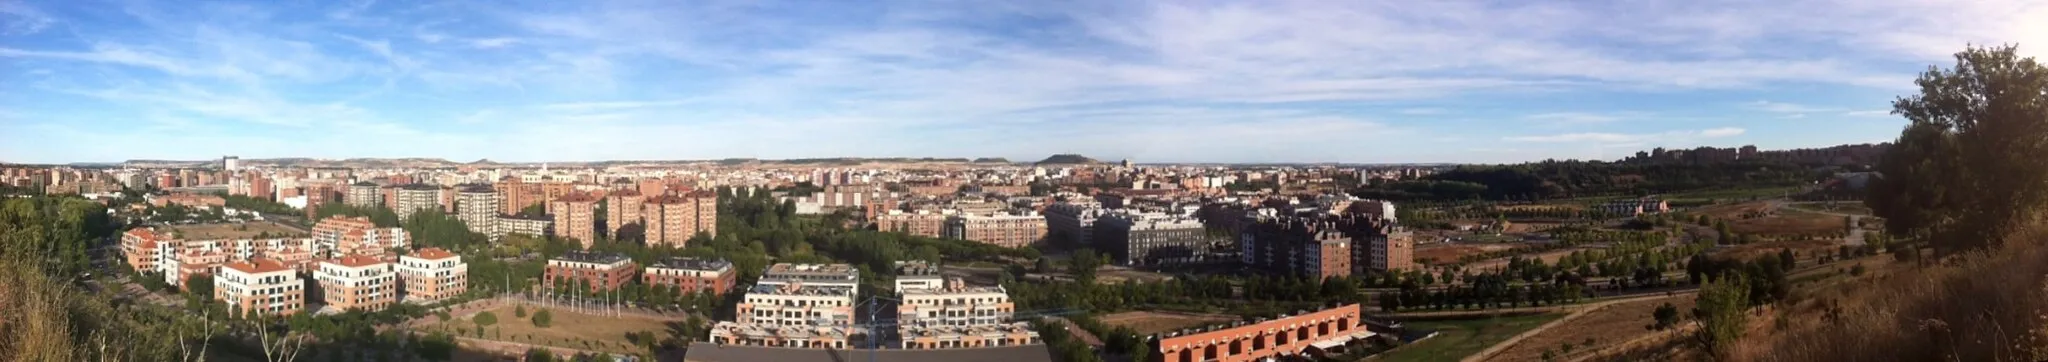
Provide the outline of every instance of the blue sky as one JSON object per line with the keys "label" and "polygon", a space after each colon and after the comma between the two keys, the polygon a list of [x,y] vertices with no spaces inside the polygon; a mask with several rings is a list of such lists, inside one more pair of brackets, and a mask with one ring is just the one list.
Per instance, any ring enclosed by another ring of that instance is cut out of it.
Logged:
{"label": "blue sky", "polygon": [[2048,32],[2048,5],[1999,1],[1561,1],[1301,1],[1244,2],[998,1],[802,2],[742,1],[39,1],[0,1],[0,162],[51,162],[274,157],[428,157],[514,161],[838,157],[1003,157],[1029,161],[1060,152],[1145,162],[1518,162],[1549,158],[1614,159],[1646,148],[1755,145],[1769,149],[1886,141],[1904,121],[1887,113],[1891,99],[1914,90],[1912,77],[1971,43],[2020,43],[2024,54],[2042,56]]}

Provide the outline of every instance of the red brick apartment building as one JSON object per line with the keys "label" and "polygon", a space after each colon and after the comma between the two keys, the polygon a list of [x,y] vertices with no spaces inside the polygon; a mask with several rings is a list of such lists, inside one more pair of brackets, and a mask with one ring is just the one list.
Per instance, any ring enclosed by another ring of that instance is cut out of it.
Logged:
{"label": "red brick apartment building", "polygon": [[552,288],[558,285],[568,285],[573,281],[579,281],[584,285],[589,285],[592,291],[616,289],[630,281],[638,270],[638,266],[627,257],[617,254],[574,251],[570,251],[559,257],[549,260],[544,273],[544,282],[547,287]]}
{"label": "red brick apartment building", "polygon": [[314,274],[320,289],[321,298],[328,308],[344,311],[348,310],[377,311],[384,309],[396,301],[398,292],[391,263],[373,257],[360,255],[349,255],[336,260],[323,260]]}
{"label": "red brick apartment building", "polygon": [[1153,362],[1194,362],[1201,361],[1242,362],[1259,361],[1289,356],[1306,356],[1318,350],[1326,350],[1356,339],[1373,336],[1364,327],[1361,307],[1355,303],[1319,311],[1248,323],[1242,322],[1224,326],[1158,335],[1152,342]]}
{"label": "red brick apartment building", "polygon": [[553,215],[556,234],[568,239],[579,241],[585,249],[595,244],[595,214],[598,198],[586,194],[576,193],[564,196],[551,202],[548,208]]}
{"label": "red brick apartment building", "polygon": [[679,293],[704,292],[722,295],[728,293],[734,286],[737,273],[734,272],[732,263],[722,259],[670,258],[665,260],[658,261],[646,267],[642,275],[644,284],[651,286],[664,285],[675,287]]}
{"label": "red brick apartment building", "polygon": [[666,244],[680,248],[685,247],[688,240],[700,232],[713,236],[716,236],[717,214],[716,206],[717,194],[707,191],[693,191],[688,193],[657,196],[646,200],[642,214],[646,224],[645,240],[649,245]]}

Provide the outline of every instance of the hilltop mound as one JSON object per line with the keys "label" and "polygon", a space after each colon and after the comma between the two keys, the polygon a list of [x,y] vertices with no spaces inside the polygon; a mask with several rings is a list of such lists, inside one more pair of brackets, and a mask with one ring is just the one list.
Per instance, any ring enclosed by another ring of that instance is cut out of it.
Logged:
{"label": "hilltop mound", "polygon": [[992,158],[976,158],[972,160],[972,163],[1013,163],[1005,158],[999,157],[994,157]]}
{"label": "hilltop mound", "polygon": [[1102,162],[1077,154],[1056,154],[1036,163],[1039,165],[1052,165],[1075,164],[1088,165],[1101,164]]}

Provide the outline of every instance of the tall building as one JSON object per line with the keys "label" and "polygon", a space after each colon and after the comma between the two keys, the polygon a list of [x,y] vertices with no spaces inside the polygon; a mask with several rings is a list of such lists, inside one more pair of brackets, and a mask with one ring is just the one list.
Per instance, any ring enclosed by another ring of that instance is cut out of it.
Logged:
{"label": "tall building", "polygon": [[327,307],[337,311],[357,310],[362,311],[380,311],[395,302],[399,294],[391,264],[373,257],[358,255],[350,255],[338,259],[321,261],[317,270],[314,274],[321,298]]}
{"label": "tall building", "polygon": [[1044,215],[1048,230],[1048,237],[1049,241],[1072,246],[1093,246],[1092,240],[1096,221],[1106,213],[1098,204],[1089,199],[1087,203],[1060,202],[1045,206]]}
{"label": "tall building", "polygon": [[499,194],[501,214],[516,215],[526,208],[531,206],[543,204],[541,184],[521,182],[517,177],[508,177],[493,186]]}
{"label": "tall building", "polygon": [[463,185],[456,196],[457,204],[456,216],[468,227],[470,231],[493,236],[500,235],[497,231],[497,220],[500,208],[499,203],[499,194],[488,185],[480,184]]}
{"label": "tall building", "polygon": [[380,187],[376,184],[365,181],[348,185],[345,192],[345,203],[348,205],[363,208],[374,208],[382,205]]}
{"label": "tall building", "polygon": [[861,332],[853,325],[859,272],[848,264],[788,264],[771,265],[744,297],[735,312],[736,320],[717,323],[710,336],[714,342],[733,345],[845,349],[853,334]]}
{"label": "tall building", "polygon": [[675,258],[671,258],[658,261],[646,267],[642,274],[643,284],[650,286],[668,286],[674,288],[678,294],[698,292],[722,295],[727,293],[733,288],[737,275],[731,262],[721,259]]}
{"label": "tall building", "polygon": [[222,169],[229,172],[239,171],[241,167],[239,157],[235,156],[224,156],[222,162]]}
{"label": "tall building", "polygon": [[282,316],[300,313],[306,304],[304,284],[294,269],[269,259],[256,258],[249,261],[229,263],[223,266],[220,273],[215,279],[214,298],[229,305],[231,313],[239,313],[247,315],[267,315]]}
{"label": "tall building", "polygon": [[544,281],[547,288],[568,288],[572,286],[585,286],[593,291],[605,291],[617,289],[630,281],[639,268],[629,258],[619,254],[575,251],[571,251],[549,260],[544,273]]}
{"label": "tall building", "polygon": [[717,198],[716,194],[706,191],[696,191],[678,195],[664,195],[647,199],[642,217],[646,220],[646,242],[650,245],[663,244],[672,245],[679,248],[686,246],[688,240],[700,232],[712,236],[716,236],[717,212],[716,208]]}
{"label": "tall building", "polygon": [[442,209],[442,189],[438,186],[423,184],[408,184],[396,188],[392,205],[394,212],[402,219],[409,219],[413,213],[421,211]]}
{"label": "tall building", "polygon": [[[607,235],[617,238],[619,230],[626,224],[640,224],[644,229],[646,225],[643,219],[643,208],[645,197],[631,188],[617,188],[606,195],[606,205],[607,212],[606,225]],[[627,183],[628,187],[633,184]]]}
{"label": "tall building", "polygon": [[443,300],[459,295],[468,289],[467,266],[460,256],[438,248],[424,248],[411,255],[401,256],[396,267],[398,277],[403,288],[404,300],[411,302],[430,302]]}
{"label": "tall building", "polygon": [[972,241],[1013,248],[1030,246],[1042,240],[1046,234],[1046,221],[1044,217],[1035,214],[1017,215],[998,215],[989,216],[971,215],[954,215],[947,219],[944,237]]}
{"label": "tall building", "polygon": [[1357,274],[1373,271],[1406,270],[1414,268],[1412,234],[1388,220],[1370,216],[1317,214],[1301,216],[1258,214],[1250,217],[1240,234],[1241,259],[1245,265],[1278,273],[1322,277]]}
{"label": "tall building", "polygon": [[564,238],[581,242],[583,248],[589,249],[596,241],[594,232],[596,221],[595,216],[597,201],[595,197],[585,194],[578,193],[564,196],[551,202],[549,209],[553,214],[554,227],[557,234]]}

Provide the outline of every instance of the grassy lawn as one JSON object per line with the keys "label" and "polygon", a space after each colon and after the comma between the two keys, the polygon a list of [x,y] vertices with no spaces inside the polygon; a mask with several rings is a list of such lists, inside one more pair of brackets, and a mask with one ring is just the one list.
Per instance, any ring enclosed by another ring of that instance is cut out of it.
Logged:
{"label": "grassy lawn", "polygon": [[[529,318],[540,309],[532,306],[527,307],[528,317],[517,317],[513,306],[506,306],[489,310],[497,317],[498,322],[485,328],[484,339],[626,353],[644,352],[625,337],[628,332],[652,331],[659,337],[669,336],[667,320],[630,316],[601,316],[578,313],[563,309],[551,309],[551,322],[549,327],[535,327]],[[478,338],[472,318],[459,316],[456,320],[424,326],[425,331],[441,331],[472,338]]]}
{"label": "grassy lawn", "polygon": [[1538,315],[1489,319],[1443,321],[1421,321],[1404,323],[1408,328],[1420,330],[1438,330],[1440,334],[1432,338],[1400,347],[1379,355],[1373,361],[1456,361],[1539,326],[1563,316],[1562,314],[1542,314]]}

